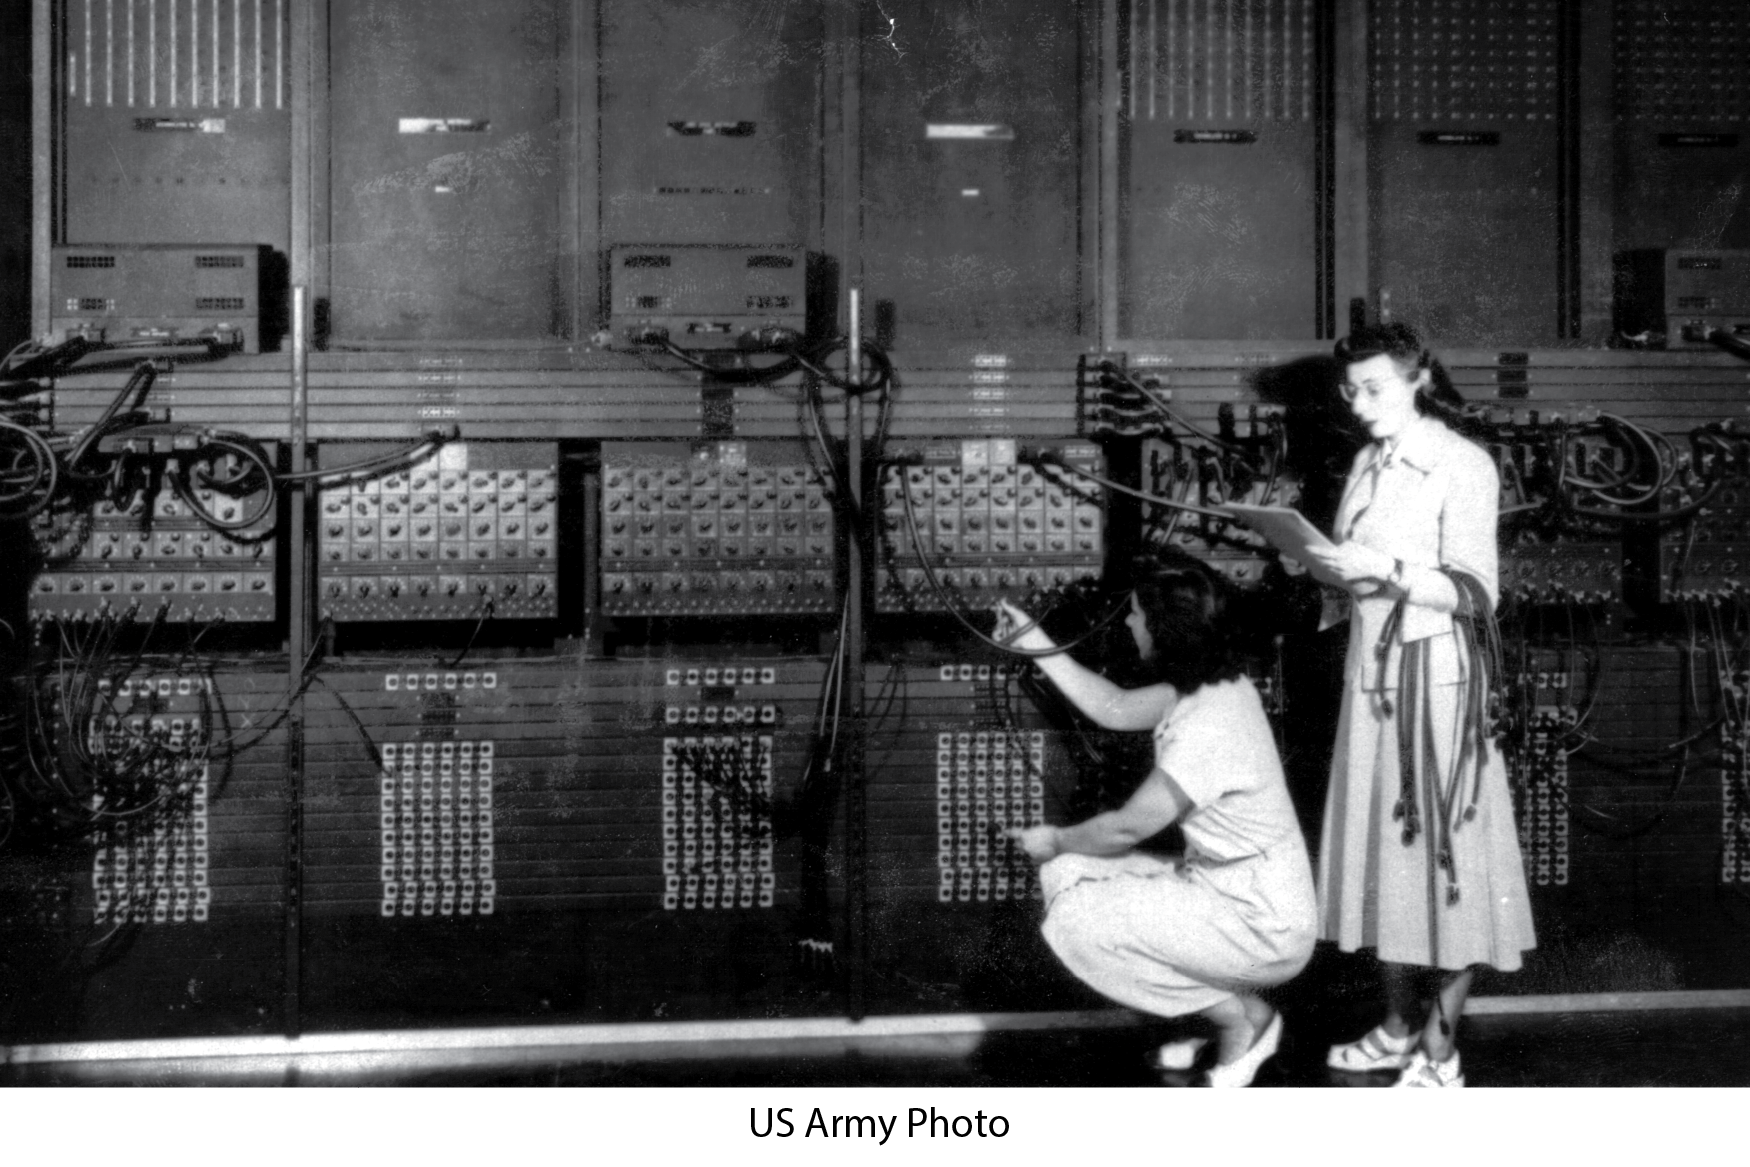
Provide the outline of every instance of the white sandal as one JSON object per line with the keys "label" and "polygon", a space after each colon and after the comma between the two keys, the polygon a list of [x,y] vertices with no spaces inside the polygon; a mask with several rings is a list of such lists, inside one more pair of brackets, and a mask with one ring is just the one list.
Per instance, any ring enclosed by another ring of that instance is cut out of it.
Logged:
{"label": "white sandal", "polygon": [[1401,1038],[1394,1038],[1381,1026],[1377,1026],[1359,1040],[1331,1047],[1327,1057],[1327,1066],[1347,1072],[1365,1073],[1387,1070],[1401,1070],[1410,1064],[1418,1043],[1416,1034],[1407,1034]]}
{"label": "white sandal", "polygon": [[1250,1085],[1261,1065],[1277,1052],[1283,1032],[1282,1014],[1277,1011],[1262,1033],[1248,1050],[1233,1062],[1225,1065],[1218,1063],[1210,1067],[1207,1073],[1207,1083],[1210,1087],[1225,1088],[1245,1087]]}
{"label": "white sandal", "polygon": [[1418,1049],[1395,1083],[1393,1087],[1463,1087],[1465,1083],[1458,1053],[1454,1050],[1445,1060],[1435,1061]]}

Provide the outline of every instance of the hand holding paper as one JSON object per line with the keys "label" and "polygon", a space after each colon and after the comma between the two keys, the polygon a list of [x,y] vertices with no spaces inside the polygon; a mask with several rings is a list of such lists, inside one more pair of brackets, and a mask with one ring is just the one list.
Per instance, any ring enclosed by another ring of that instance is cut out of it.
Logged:
{"label": "hand holding paper", "polygon": [[1349,591],[1362,579],[1371,577],[1364,568],[1371,568],[1380,553],[1353,543],[1334,544],[1297,511],[1287,507],[1227,504],[1221,509],[1261,534],[1286,558],[1302,566],[1322,583]]}
{"label": "hand holding paper", "polygon": [[1310,551],[1321,571],[1335,577],[1341,585],[1358,595],[1369,595],[1379,590],[1391,575],[1396,563],[1391,555],[1352,541]]}
{"label": "hand holding paper", "polygon": [[1304,568],[1322,582],[1339,587],[1345,587],[1340,578],[1326,571],[1315,550],[1332,548],[1331,542],[1297,511],[1287,507],[1229,503],[1220,509],[1261,534],[1287,559]]}

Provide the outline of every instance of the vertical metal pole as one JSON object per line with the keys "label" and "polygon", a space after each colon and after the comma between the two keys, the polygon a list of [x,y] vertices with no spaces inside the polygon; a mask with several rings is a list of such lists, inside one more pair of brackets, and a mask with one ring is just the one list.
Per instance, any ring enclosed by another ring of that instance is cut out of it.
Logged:
{"label": "vertical metal pole", "polygon": [[[306,527],[308,507],[307,488],[302,480],[293,480],[289,501],[290,536],[287,542],[289,558],[288,594],[288,731],[286,766],[286,836],[283,939],[284,945],[283,1025],[287,1037],[301,1033],[301,941],[303,740],[304,732],[301,695],[303,667],[309,656],[311,589]],[[292,344],[289,468],[296,475],[306,470],[308,443],[308,379],[307,372],[309,324],[308,288],[300,284],[292,288],[291,340]]]}
{"label": "vertical metal pole", "polygon": [[[289,443],[290,471],[296,475],[306,470],[308,450],[308,288],[300,284],[292,288],[291,344],[292,350]],[[299,479],[291,484],[290,545],[289,650],[293,658],[291,683],[294,691],[301,679],[297,673],[309,646],[309,602],[305,587],[308,564],[304,551],[306,508],[302,505],[306,497],[305,484]]]}
{"label": "vertical metal pole", "polygon": [[32,205],[30,335],[40,337],[48,332],[51,312],[49,292],[51,277],[51,248],[58,235],[59,220],[55,162],[59,152],[54,133],[54,106],[59,97],[54,64],[55,44],[50,0],[34,0],[32,11],[31,71],[32,100],[30,157]]}
{"label": "vertical metal pole", "polygon": [[1097,195],[1097,251],[1094,268],[1097,280],[1096,307],[1099,347],[1106,352],[1115,348],[1120,340],[1120,266],[1119,257],[1122,162],[1120,129],[1122,88],[1119,75],[1118,16],[1116,0],[1102,0],[1099,32],[1099,77]]}
{"label": "vertical metal pole", "polygon": [[864,655],[863,620],[866,580],[867,526],[862,520],[864,413],[861,391],[861,290],[854,286],[849,289],[847,380],[851,387],[846,396],[846,479],[851,495],[848,512],[859,517],[848,537],[842,690],[843,705],[852,714],[844,730],[841,772],[844,778],[846,825],[846,867],[847,1013],[855,1021],[866,1015],[867,948],[866,787],[864,768]]}
{"label": "vertical metal pole", "polygon": [[1354,323],[1358,311],[1364,314],[1367,303],[1373,299],[1369,231],[1370,200],[1368,123],[1369,76],[1376,63],[1370,57],[1366,6],[1338,5],[1332,6],[1331,56],[1327,83],[1331,88],[1329,107],[1331,142],[1328,157],[1332,170],[1329,186],[1330,212],[1326,222],[1332,238],[1331,274],[1333,299],[1344,307],[1330,325],[1339,330]]}

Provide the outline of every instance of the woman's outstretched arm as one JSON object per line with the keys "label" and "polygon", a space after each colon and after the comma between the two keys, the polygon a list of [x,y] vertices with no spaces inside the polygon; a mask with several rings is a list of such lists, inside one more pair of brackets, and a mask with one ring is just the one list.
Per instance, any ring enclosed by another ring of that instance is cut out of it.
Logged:
{"label": "woman's outstretched arm", "polygon": [[1032,658],[1051,681],[1088,718],[1106,730],[1153,731],[1176,701],[1178,695],[1171,685],[1161,684],[1126,690],[1073,660],[1066,652],[1050,653],[1056,644],[1028,615],[1006,601],[1000,601],[996,638],[1030,651],[1050,654]]}
{"label": "woman's outstretched arm", "polygon": [[1067,827],[1046,825],[1024,828],[1011,828],[1004,833],[1038,863],[1044,863],[1061,854],[1108,856],[1123,854],[1163,830],[1193,808],[1190,800],[1164,770],[1153,769],[1125,805]]}

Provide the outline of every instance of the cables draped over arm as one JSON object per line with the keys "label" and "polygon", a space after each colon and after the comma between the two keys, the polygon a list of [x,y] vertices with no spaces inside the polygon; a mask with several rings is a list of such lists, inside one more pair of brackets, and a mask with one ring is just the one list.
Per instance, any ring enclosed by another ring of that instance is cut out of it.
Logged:
{"label": "cables draped over arm", "polygon": [[1384,624],[1375,650],[1383,660],[1394,646],[1402,645],[1396,699],[1382,703],[1386,716],[1398,718],[1399,797],[1392,818],[1402,824],[1402,842],[1409,847],[1423,834],[1425,815],[1431,861],[1446,874],[1446,904],[1456,904],[1460,898],[1460,880],[1452,838],[1467,823],[1475,820],[1484,769],[1492,748],[1496,719],[1502,708],[1501,685],[1506,662],[1494,608],[1483,582],[1463,571],[1442,567],[1458,594],[1458,605],[1452,624],[1466,668],[1459,688],[1456,716],[1459,748],[1449,767],[1441,766],[1437,749],[1430,647],[1426,639],[1402,642],[1403,615],[1408,600],[1401,595]]}

